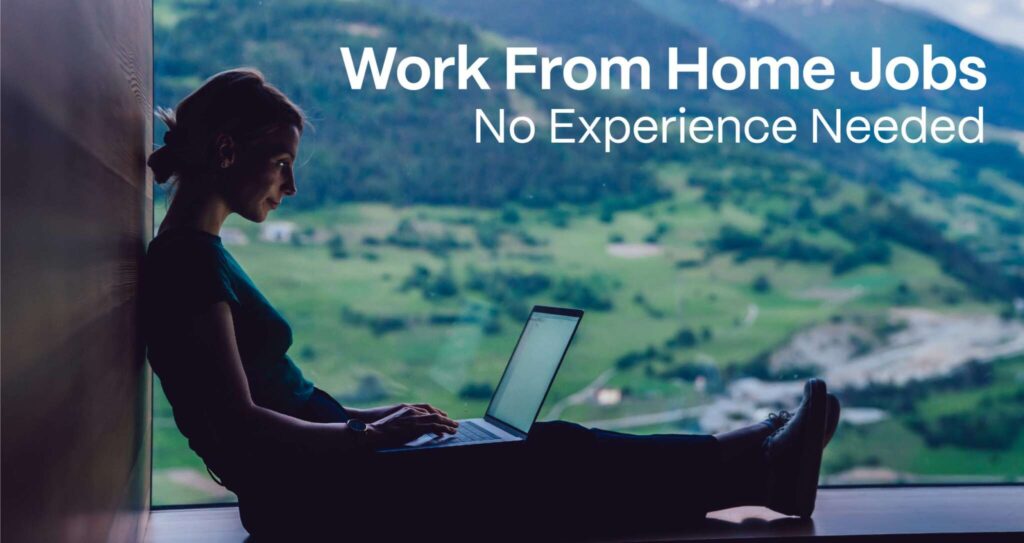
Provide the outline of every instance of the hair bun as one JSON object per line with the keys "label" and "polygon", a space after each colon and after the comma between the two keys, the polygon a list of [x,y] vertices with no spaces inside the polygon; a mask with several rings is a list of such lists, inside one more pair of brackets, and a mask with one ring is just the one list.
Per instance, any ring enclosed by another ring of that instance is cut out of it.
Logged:
{"label": "hair bun", "polygon": [[173,129],[166,131],[163,137],[163,141],[165,145],[175,145],[180,141],[180,137],[176,130]]}
{"label": "hair bun", "polygon": [[165,145],[151,154],[147,161],[147,165],[153,170],[154,176],[154,181],[158,184],[164,183],[175,173],[178,168],[177,160],[169,147]]}

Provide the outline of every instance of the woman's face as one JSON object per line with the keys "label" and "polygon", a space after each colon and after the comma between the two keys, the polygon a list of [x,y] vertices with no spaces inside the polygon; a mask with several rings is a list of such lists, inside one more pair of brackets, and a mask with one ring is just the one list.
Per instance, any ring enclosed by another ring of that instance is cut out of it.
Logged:
{"label": "woman's face", "polygon": [[296,126],[286,126],[278,129],[239,150],[226,173],[226,200],[233,211],[253,222],[263,222],[272,210],[277,208],[286,196],[290,196],[296,194],[296,188],[293,167],[301,135]]}

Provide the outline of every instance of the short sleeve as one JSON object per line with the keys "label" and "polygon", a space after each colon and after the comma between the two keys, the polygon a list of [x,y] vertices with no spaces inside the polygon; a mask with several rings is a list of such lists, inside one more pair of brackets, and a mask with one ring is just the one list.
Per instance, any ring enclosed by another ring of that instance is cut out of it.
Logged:
{"label": "short sleeve", "polygon": [[180,317],[190,315],[220,301],[226,301],[236,307],[240,304],[233,285],[229,266],[219,247],[204,240],[183,240],[166,247],[150,261],[149,265],[159,267],[151,275],[157,283],[150,286],[157,292],[156,300],[164,309],[166,313]]}
{"label": "short sleeve", "polygon": [[229,269],[226,262],[218,251],[205,250],[200,253],[208,253],[196,259],[195,266],[184,275],[187,280],[182,286],[188,293],[182,298],[188,303],[189,307],[200,308],[222,301],[226,301],[233,305],[238,306],[239,300],[233,288]]}

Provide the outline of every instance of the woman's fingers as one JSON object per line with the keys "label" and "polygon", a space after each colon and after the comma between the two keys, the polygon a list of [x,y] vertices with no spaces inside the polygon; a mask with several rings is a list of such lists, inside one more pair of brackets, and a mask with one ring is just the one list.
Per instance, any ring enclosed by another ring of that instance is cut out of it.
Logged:
{"label": "woman's fingers", "polygon": [[429,404],[413,404],[417,407],[425,409],[429,411],[438,413],[444,416],[447,416],[447,413]]}
{"label": "woman's fingers", "polygon": [[399,409],[394,412],[393,418],[397,420],[406,419],[412,417],[427,415],[429,413],[421,409],[411,405],[403,404]]}
{"label": "woman's fingers", "polygon": [[440,413],[430,411],[423,407],[423,404],[415,405],[402,404],[400,408],[390,415],[373,424],[376,429],[381,433],[385,443],[401,444],[426,434],[434,434],[441,435],[457,433],[458,422],[451,419]]}
{"label": "woman's fingers", "polygon": [[457,422],[443,415],[435,413],[421,416],[426,420],[433,423],[438,423],[453,427],[453,428],[458,426]]}
{"label": "woman's fingers", "polygon": [[396,407],[404,408],[423,413],[436,413],[443,416],[447,416],[446,412],[429,404],[424,403],[412,404],[404,403],[399,405]]}
{"label": "woman's fingers", "polygon": [[430,414],[426,415],[419,415],[408,418],[411,423],[420,428],[428,428],[428,431],[438,433],[442,432],[447,433],[455,433],[458,424],[456,422],[437,414]]}
{"label": "woman's fingers", "polygon": [[430,406],[426,404],[405,404],[409,409],[416,413],[421,414],[429,414],[439,412]]}
{"label": "woman's fingers", "polygon": [[416,413],[410,408],[405,406],[401,406],[390,414],[377,421],[377,424],[381,426],[391,421],[399,420],[414,414]]}
{"label": "woman's fingers", "polygon": [[428,412],[421,410],[410,410],[401,416],[401,419],[406,419],[415,420],[423,422],[441,422],[453,426],[458,426],[457,422],[440,413]]}

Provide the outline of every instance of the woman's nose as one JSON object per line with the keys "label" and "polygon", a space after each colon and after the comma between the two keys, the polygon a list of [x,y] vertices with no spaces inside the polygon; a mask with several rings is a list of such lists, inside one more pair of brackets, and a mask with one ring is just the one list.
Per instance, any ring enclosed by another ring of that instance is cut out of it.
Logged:
{"label": "woman's nose", "polygon": [[283,191],[286,195],[293,196],[297,193],[297,189],[296,184],[294,178],[292,178],[287,181],[283,187]]}

